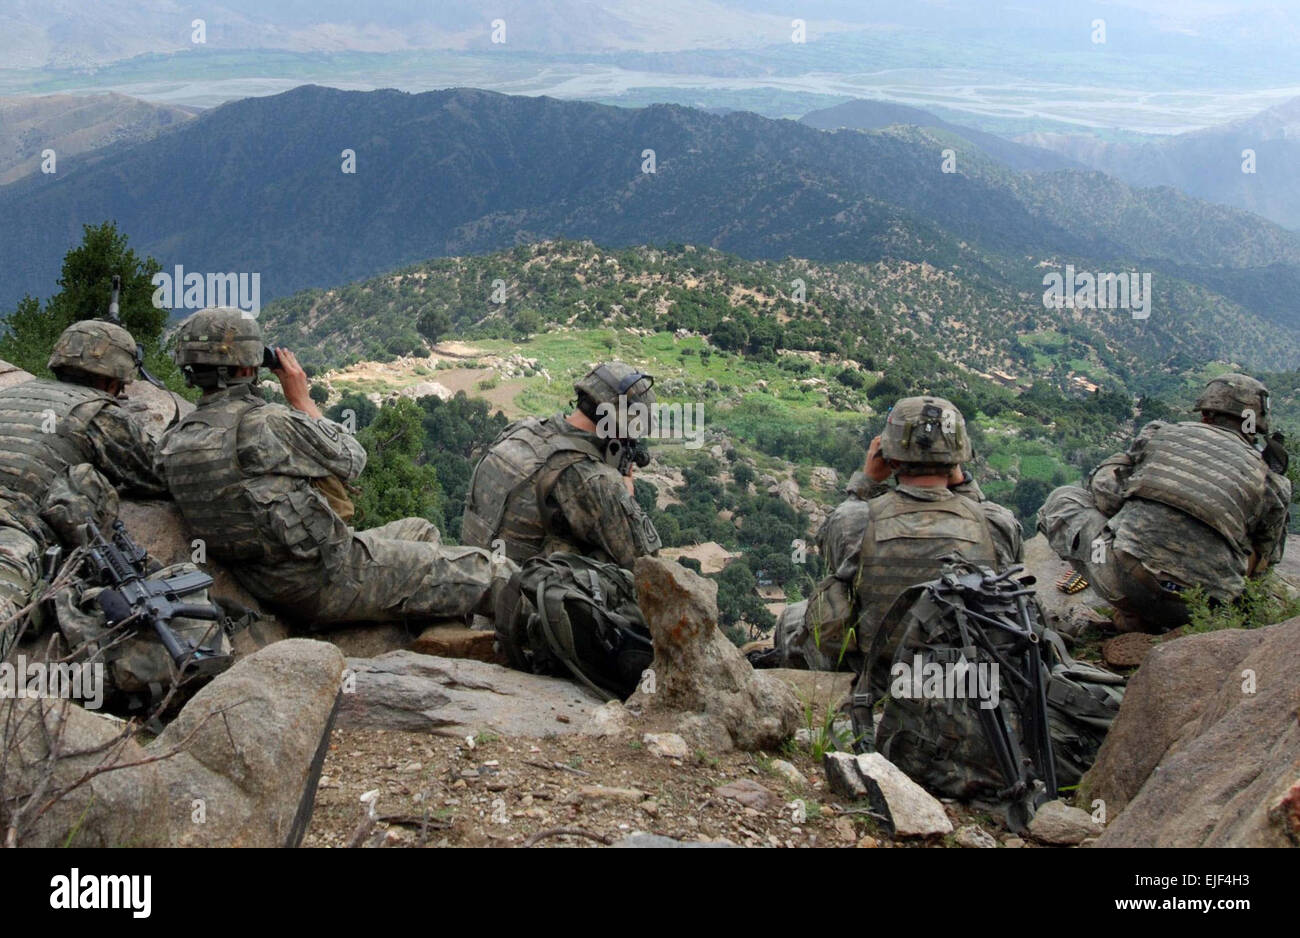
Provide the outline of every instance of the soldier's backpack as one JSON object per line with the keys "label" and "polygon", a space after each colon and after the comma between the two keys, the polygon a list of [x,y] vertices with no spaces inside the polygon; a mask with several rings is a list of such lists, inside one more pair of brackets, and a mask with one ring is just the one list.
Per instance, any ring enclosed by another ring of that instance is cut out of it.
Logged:
{"label": "soldier's backpack", "polygon": [[614,564],[597,561],[580,555],[562,552],[530,558],[513,577],[496,609],[497,642],[512,667],[534,673],[570,676],[606,699],[624,699],[631,694],[653,659],[653,648],[648,627],[636,602],[634,583],[630,572]]}
{"label": "soldier's backpack", "polygon": [[[956,798],[1002,805],[1013,830],[1027,824],[1038,804],[1056,797],[1059,788],[1074,785],[1093,760],[1122,700],[1123,677],[1072,661],[1058,635],[1046,627],[1031,588],[1033,578],[1015,579],[1022,567],[1011,567],[1001,574],[960,561],[946,566],[939,579],[907,590],[891,608],[873,639],[855,685],[852,706],[855,735],[868,742],[929,791]],[[872,706],[884,700],[880,723],[871,734]]]}

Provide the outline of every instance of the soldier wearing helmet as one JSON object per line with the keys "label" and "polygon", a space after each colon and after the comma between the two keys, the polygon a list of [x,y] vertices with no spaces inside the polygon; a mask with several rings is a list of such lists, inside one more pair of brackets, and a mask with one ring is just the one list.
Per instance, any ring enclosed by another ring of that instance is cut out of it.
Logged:
{"label": "soldier wearing helmet", "polygon": [[489,448],[472,475],[461,529],[464,542],[488,549],[501,545],[512,560],[521,563],[531,557],[561,551],[579,553],[630,569],[636,557],[655,554],[662,545],[658,533],[633,496],[633,466],[645,464],[649,457],[631,458],[642,452],[637,442],[650,430],[645,414],[654,401],[653,378],[617,361],[598,365],[575,383],[576,403],[572,412],[542,419],[526,418],[508,426]]}
{"label": "soldier wearing helmet", "polygon": [[[58,380],[35,379],[0,390],[0,624],[25,604],[40,575],[40,557],[47,548],[77,546],[77,526],[92,518],[105,527],[117,516],[118,490],[143,497],[164,497],[167,491],[153,468],[154,444],[117,398],[137,374],[136,343],[122,326],[101,320],[77,321],[64,330],[55,343],[48,365]],[[0,658],[16,631],[0,632]]]}
{"label": "soldier wearing helmet", "polygon": [[1038,526],[1061,557],[1085,569],[1095,589],[1115,607],[1115,626],[1122,630],[1164,631],[1186,623],[1189,615],[1181,594],[1199,585],[1213,602],[1230,602],[1240,595],[1248,577],[1260,575],[1283,555],[1291,490],[1284,464],[1273,466],[1261,451],[1268,424],[1268,390],[1261,382],[1243,374],[1226,374],[1211,380],[1193,406],[1201,420],[1173,423],[1155,421],[1145,426],[1128,450],[1103,461],[1084,486],[1066,486],[1053,491],[1038,514]]}
{"label": "soldier wearing helmet", "polygon": [[884,432],[871,441],[863,470],[851,479],[846,500],[834,510],[817,536],[828,574],[818,585],[806,607],[781,618],[787,630],[775,639],[782,662],[817,669],[853,668],[895,599],[909,587],[936,577],[948,559],[954,557],[997,569],[1022,559],[1021,527],[1011,511],[986,499],[962,465],[973,457],[971,445],[962,413],[944,397],[924,396],[902,399],[889,412]]}
{"label": "soldier wearing helmet", "polygon": [[168,486],[193,534],[206,542],[208,553],[227,564],[246,589],[291,619],[306,624],[421,620],[491,614],[494,565],[486,552],[470,547],[444,547],[437,528],[422,518],[407,518],[358,533],[349,526],[350,506],[344,485],[358,478],[367,460],[365,450],[343,426],[324,417],[310,396],[307,376],[290,349],[276,349],[273,360],[288,406],[265,401],[255,383],[265,353],[258,321],[233,308],[211,308],[194,313],[178,330],[175,359],[189,383],[204,391],[195,409],[160,440],[159,462]]}

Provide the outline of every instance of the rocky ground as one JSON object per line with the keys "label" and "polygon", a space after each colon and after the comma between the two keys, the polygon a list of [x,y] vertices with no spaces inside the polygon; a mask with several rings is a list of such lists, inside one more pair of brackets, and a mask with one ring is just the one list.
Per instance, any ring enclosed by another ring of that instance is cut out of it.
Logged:
{"label": "rocky ground", "polygon": [[[820,764],[806,748],[790,746],[781,754],[732,752],[714,756],[699,751],[660,755],[641,738],[594,738],[573,734],[545,738],[503,737],[488,733],[461,740],[399,731],[337,730],[333,737],[305,845],[319,847],[366,846],[599,846],[643,832],[687,843],[725,842],[739,846],[786,847],[830,847],[955,846],[956,834],[924,840],[891,838],[863,805],[830,791]],[[1025,843],[1001,830],[988,817],[951,803],[945,806],[955,831],[976,826],[1013,844]],[[378,791],[373,803],[378,819],[370,827],[362,795]]]}

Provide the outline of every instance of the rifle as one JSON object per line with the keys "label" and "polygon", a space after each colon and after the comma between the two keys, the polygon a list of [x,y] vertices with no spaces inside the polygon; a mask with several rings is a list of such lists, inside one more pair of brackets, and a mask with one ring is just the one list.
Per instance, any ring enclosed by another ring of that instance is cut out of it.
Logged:
{"label": "rifle", "polygon": [[[617,460],[617,469],[620,475],[629,475],[633,464],[640,468],[646,467],[651,462],[651,455],[647,438],[643,437],[632,440],[612,439],[606,445],[606,462]],[[685,445],[686,439],[667,437],[653,439],[657,445]]]}
{"label": "rifle", "polygon": [[211,575],[196,571],[156,580],[145,579],[147,552],[138,546],[128,534],[122,521],[114,521],[112,540],[106,539],[92,519],[86,524],[86,568],[92,581],[106,587],[97,598],[109,627],[114,627],[136,615],[153,628],[181,674],[212,675],[224,670],[230,665],[230,656],[178,635],[171,627],[172,619],[183,617],[217,622],[221,617],[221,611],[213,604],[184,602],[184,597],[210,586],[213,582]]}
{"label": "rifle", "polygon": [[[112,288],[109,307],[105,319],[109,322],[119,325],[123,325],[120,318],[120,304],[121,278],[119,274],[112,274]],[[160,389],[165,389],[164,383],[151,374],[144,366],[144,349],[142,344],[136,343],[135,364],[141,378]]]}

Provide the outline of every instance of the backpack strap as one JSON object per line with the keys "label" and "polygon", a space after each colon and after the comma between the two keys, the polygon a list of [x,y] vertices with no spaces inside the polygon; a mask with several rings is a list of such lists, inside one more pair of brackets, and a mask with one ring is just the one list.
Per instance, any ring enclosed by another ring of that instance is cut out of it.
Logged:
{"label": "backpack strap", "polygon": [[[537,585],[535,596],[535,602],[542,630],[552,651],[572,674],[583,684],[607,702],[617,699],[606,690],[596,685],[573,659],[559,641],[552,627],[545,599],[545,589],[549,578],[542,578]],[[579,594],[570,592],[567,595],[587,599]]]}

